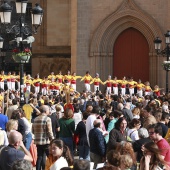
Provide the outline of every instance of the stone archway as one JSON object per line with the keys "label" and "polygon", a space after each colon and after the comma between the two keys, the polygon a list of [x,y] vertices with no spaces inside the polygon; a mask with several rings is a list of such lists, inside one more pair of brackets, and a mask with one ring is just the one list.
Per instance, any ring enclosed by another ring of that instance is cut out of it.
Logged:
{"label": "stone archway", "polygon": [[158,78],[158,66],[159,60],[155,53],[153,40],[158,36],[162,39],[163,39],[163,35],[160,29],[154,19],[143,12],[133,1],[134,0],[125,0],[119,8],[102,22],[97,29],[92,38],[90,49],[90,55],[91,70],[93,70],[93,75],[96,71],[101,70],[100,75],[101,79],[105,79],[106,78],[108,74],[112,74],[113,52],[113,48],[115,41],[120,34],[122,32],[128,28],[132,27],[136,29],[142,33],[146,39],[148,43],[149,47],[149,57],[150,55],[149,62],[149,67],[150,81],[152,85],[157,83],[159,81]]}

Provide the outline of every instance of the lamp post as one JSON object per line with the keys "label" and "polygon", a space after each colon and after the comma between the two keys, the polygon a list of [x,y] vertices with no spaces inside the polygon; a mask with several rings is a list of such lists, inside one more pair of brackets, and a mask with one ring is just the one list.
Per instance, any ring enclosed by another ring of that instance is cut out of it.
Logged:
{"label": "lamp post", "polygon": [[[20,55],[24,52],[26,52],[25,48],[31,48],[32,46],[32,42],[34,42],[34,38],[31,34],[36,34],[38,28],[41,24],[42,23],[43,11],[39,4],[35,4],[35,7],[31,9],[32,27],[29,26],[25,21],[26,12],[28,0],[15,0],[16,8],[16,12],[18,19],[12,26],[11,21],[11,16],[12,10],[13,8],[8,4],[6,0],[1,4],[0,8],[0,12],[1,24],[3,27],[5,31],[5,33],[12,33],[15,35],[15,39],[10,41],[9,44],[13,44],[18,51],[18,56],[16,59],[13,57],[16,62],[19,62],[20,68],[20,107],[22,107],[24,103],[24,80],[23,76],[24,72],[24,63],[28,62],[30,56],[28,56],[28,54],[26,59],[20,58]],[[2,49],[4,40],[0,35],[0,49]]]}
{"label": "lamp post", "polygon": [[169,48],[170,40],[170,31],[167,31],[166,35],[165,33],[165,42],[166,46],[162,51],[161,49],[161,45],[162,41],[158,36],[154,41],[155,45],[155,49],[158,55],[162,55],[162,56],[166,57],[166,61],[163,62],[163,66],[165,71],[166,71],[166,93],[168,93],[169,92],[168,87],[169,86],[168,79],[168,73],[170,69],[170,63],[169,58],[170,60],[169,56],[170,58],[170,46]]}

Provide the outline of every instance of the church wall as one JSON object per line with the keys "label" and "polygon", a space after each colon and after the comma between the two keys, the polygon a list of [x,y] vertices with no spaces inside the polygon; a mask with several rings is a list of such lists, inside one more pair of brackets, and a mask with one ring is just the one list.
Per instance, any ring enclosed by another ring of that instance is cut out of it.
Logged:
{"label": "church wall", "polygon": [[[158,0],[137,0],[133,0],[137,6],[147,14],[153,17],[161,28],[163,32],[166,32],[169,27],[170,29],[170,22],[168,21],[169,15],[170,17],[170,12],[168,12],[170,8],[170,2],[167,0],[162,1]],[[104,0],[106,1],[98,0],[93,0],[91,4],[92,5],[91,16],[91,36],[95,30],[101,22],[103,20],[107,17],[112,13],[116,11],[117,8],[121,5],[124,0]]]}
{"label": "church wall", "polygon": [[50,3],[48,3],[47,8],[47,46],[70,46],[70,37],[71,39],[70,32],[70,4],[69,0],[50,0]]}
{"label": "church wall", "polygon": [[[70,48],[71,40],[71,30],[70,25],[71,27],[70,20],[71,15],[70,12],[70,0],[51,0],[47,2],[46,0],[40,0],[39,4],[43,8],[44,12],[43,20],[42,24],[39,29],[37,35],[33,35],[35,36],[35,41],[33,44],[32,68],[32,74],[33,76],[40,72],[40,77],[46,76],[50,74],[50,72],[54,71],[56,75],[60,69],[65,75],[67,71],[71,69],[71,46]],[[33,0],[32,3],[35,4],[37,0]]]}
{"label": "church wall", "polygon": [[[41,67],[40,63],[46,62],[44,58],[48,58],[49,68],[53,68],[51,65],[54,60],[57,64],[62,59],[69,60],[69,57],[71,57],[69,65],[71,66],[71,71],[77,72],[77,75],[84,75],[88,69],[92,74],[93,77],[96,72],[102,72],[102,80],[106,79],[108,74],[112,72],[112,60],[110,55],[104,59],[96,58],[92,60],[89,53],[92,38],[95,32],[104,19],[111,15],[111,14],[117,10],[124,1],[124,0],[81,0],[49,0],[51,1],[40,0],[40,3],[43,8],[45,12],[44,14],[43,23],[38,33],[35,37],[36,41],[33,45],[33,59],[36,58],[32,64],[33,75],[38,71],[37,65]],[[170,24],[169,20],[170,16],[170,1],[168,0],[160,1],[162,0],[133,0],[138,7],[147,15],[152,17],[156,22],[163,34],[170,28]],[[157,70],[157,83],[162,82],[163,86],[165,84],[164,80],[160,80],[160,77],[165,77],[165,72],[162,68],[160,61],[162,62],[165,59],[161,58],[156,60],[157,64],[152,64],[150,70]],[[150,51],[151,61],[154,55],[155,51]],[[80,83],[78,88],[82,88],[83,84],[84,83]],[[106,69],[107,62],[110,62]],[[98,54],[94,54],[97,56]],[[98,67],[100,70],[98,71]],[[49,73],[51,70],[49,69]]]}
{"label": "church wall", "polygon": [[[152,17],[156,22],[158,26],[162,32],[162,34],[166,33],[166,32],[170,27],[169,17],[170,15],[169,8],[170,10],[170,2],[167,0],[163,1],[163,2],[159,0],[149,0],[151,1],[145,0],[134,0],[133,2],[147,15]],[[100,0],[93,0],[91,4],[92,5],[91,10],[91,17],[90,34],[91,38],[92,38],[96,30],[103,20],[116,11],[123,2],[123,0],[114,0],[116,1],[108,0],[104,1]],[[150,60],[151,64],[150,69],[150,74],[152,78],[151,70],[156,70],[157,78],[150,81],[154,84],[156,83],[161,86],[165,86],[165,80],[164,78],[162,82],[162,77],[165,77],[165,72],[162,67],[162,61],[166,59],[161,57],[155,60],[156,64],[152,64],[153,58],[155,55],[155,51],[151,51],[151,54],[148,54],[151,56]],[[99,68],[95,67],[97,69],[92,71],[93,73],[98,72],[98,70],[102,73],[104,72],[108,74],[101,75],[103,79],[106,79],[109,72],[112,74],[112,69],[110,65],[110,63],[108,63],[108,67],[111,68],[110,70],[106,69],[106,67],[100,67],[99,63]],[[91,69],[95,68],[93,66],[96,59],[94,58],[91,63],[92,63],[91,68]],[[96,54],[99,55],[101,54]]]}

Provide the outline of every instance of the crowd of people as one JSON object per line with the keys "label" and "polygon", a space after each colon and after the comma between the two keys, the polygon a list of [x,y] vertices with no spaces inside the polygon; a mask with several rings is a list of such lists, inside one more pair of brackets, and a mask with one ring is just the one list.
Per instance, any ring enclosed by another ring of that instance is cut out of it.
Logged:
{"label": "crowd of people", "polygon": [[[85,76],[76,76],[75,72],[71,75],[69,71],[64,77],[60,72],[57,76],[53,72],[42,80],[38,74],[34,79],[29,75],[25,75],[23,79],[24,83],[23,89],[26,93],[25,98],[25,105],[19,106],[20,100],[19,90],[20,85],[17,86],[10,85],[9,77],[2,71],[0,77],[0,102],[1,100],[0,109],[0,170],[15,170],[18,168],[28,170],[35,166],[37,170],[62,170],[66,169],[73,170],[89,170],[93,169],[104,170],[115,170],[153,170],[170,169],[170,146],[169,148],[170,138],[169,122],[170,116],[169,108],[170,100],[170,93],[160,93],[161,89],[156,85],[153,90],[148,82],[142,83],[140,79],[137,83],[131,78],[126,80],[125,76],[121,81],[115,77],[112,81],[109,75],[108,80],[102,81],[97,73],[95,78],[91,77],[88,71]],[[85,89],[80,92],[76,92],[76,81],[78,78],[85,83]],[[103,94],[100,90],[100,84],[106,85],[106,90]],[[19,79],[13,77],[15,85],[20,82]],[[5,80],[7,83],[7,89],[3,88]],[[94,84],[94,89],[92,92],[90,84]],[[79,157],[78,161],[74,159],[75,155]]]}
{"label": "crowd of people", "polygon": [[[120,94],[124,95],[128,93],[132,96],[135,92],[136,93],[141,97],[144,95],[149,95],[154,93],[158,96],[160,96],[160,91],[163,89],[156,85],[152,89],[149,82],[147,81],[143,83],[142,83],[140,79],[138,81],[134,81],[132,77],[128,77],[128,78],[124,76],[123,78],[118,80],[116,76],[115,76],[112,80],[110,75],[109,74],[107,80],[103,81],[100,78],[98,73],[96,73],[95,78],[91,76],[89,71],[88,70],[84,76],[77,76],[75,72],[71,74],[69,70],[66,75],[62,75],[62,74],[61,70],[57,75],[53,73],[52,71],[50,75],[40,78],[39,73],[33,78],[30,74],[26,75],[26,73],[24,73],[23,78],[23,85],[20,85],[20,72],[17,76],[15,72],[8,72],[6,75],[3,70],[2,72],[1,70],[0,79],[0,88],[4,90],[16,91],[17,90],[19,91],[21,86],[23,91],[33,92],[36,94],[40,93],[40,92],[44,95],[50,95],[54,92],[58,95],[63,91],[77,92],[76,91],[76,83],[77,79],[80,79],[80,81],[84,81],[85,89],[86,93],[91,91],[95,92],[100,90],[100,85],[105,85],[106,87],[105,94],[107,95],[112,94],[112,92],[117,95]],[[95,85],[94,86],[94,90],[91,90],[91,84]],[[5,87],[5,82],[6,84],[7,87]]]}

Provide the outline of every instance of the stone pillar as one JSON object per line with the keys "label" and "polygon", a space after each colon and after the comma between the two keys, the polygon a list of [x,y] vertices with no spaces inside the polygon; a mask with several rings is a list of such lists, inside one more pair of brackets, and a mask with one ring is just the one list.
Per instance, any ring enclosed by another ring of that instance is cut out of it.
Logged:
{"label": "stone pillar", "polygon": [[77,19],[78,21],[77,16],[77,0],[73,0],[75,1],[71,1],[71,69],[72,73],[73,71],[75,72],[77,68],[76,61],[77,63],[77,47],[78,49],[77,44],[78,44],[77,41]]}
{"label": "stone pillar", "polygon": [[[77,75],[81,75],[81,76],[85,75],[85,72],[89,70],[90,71],[89,53],[90,41],[90,23],[91,5],[91,0],[73,0],[75,1],[71,1],[71,37],[71,70],[77,72]],[[80,91],[84,88],[83,83],[78,83],[77,86],[77,90]]]}
{"label": "stone pillar", "polygon": [[[154,55],[157,59],[156,58],[157,62],[157,84],[158,84],[160,88],[164,88],[163,92],[164,91],[166,91],[166,72],[163,67],[163,65],[162,65],[165,60],[166,62],[166,58],[164,55],[164,57],[161,55],[157,55],[156,52]],[[170,75],[168,75],[169,76],[170,78]],[[170,89],[170,84],[169,87]]]}
{"label": "stone pillar", "polygon": [[153,88],[156,84],[159,85],[160,88],[164,88],[166,85],[166,72],[163,68],[162,64],[165,59],[165,57],[160,56],[162,55],[157,55],[154,51],[154,53],[151,53],[149,54],[150,58],[150,83]]}

